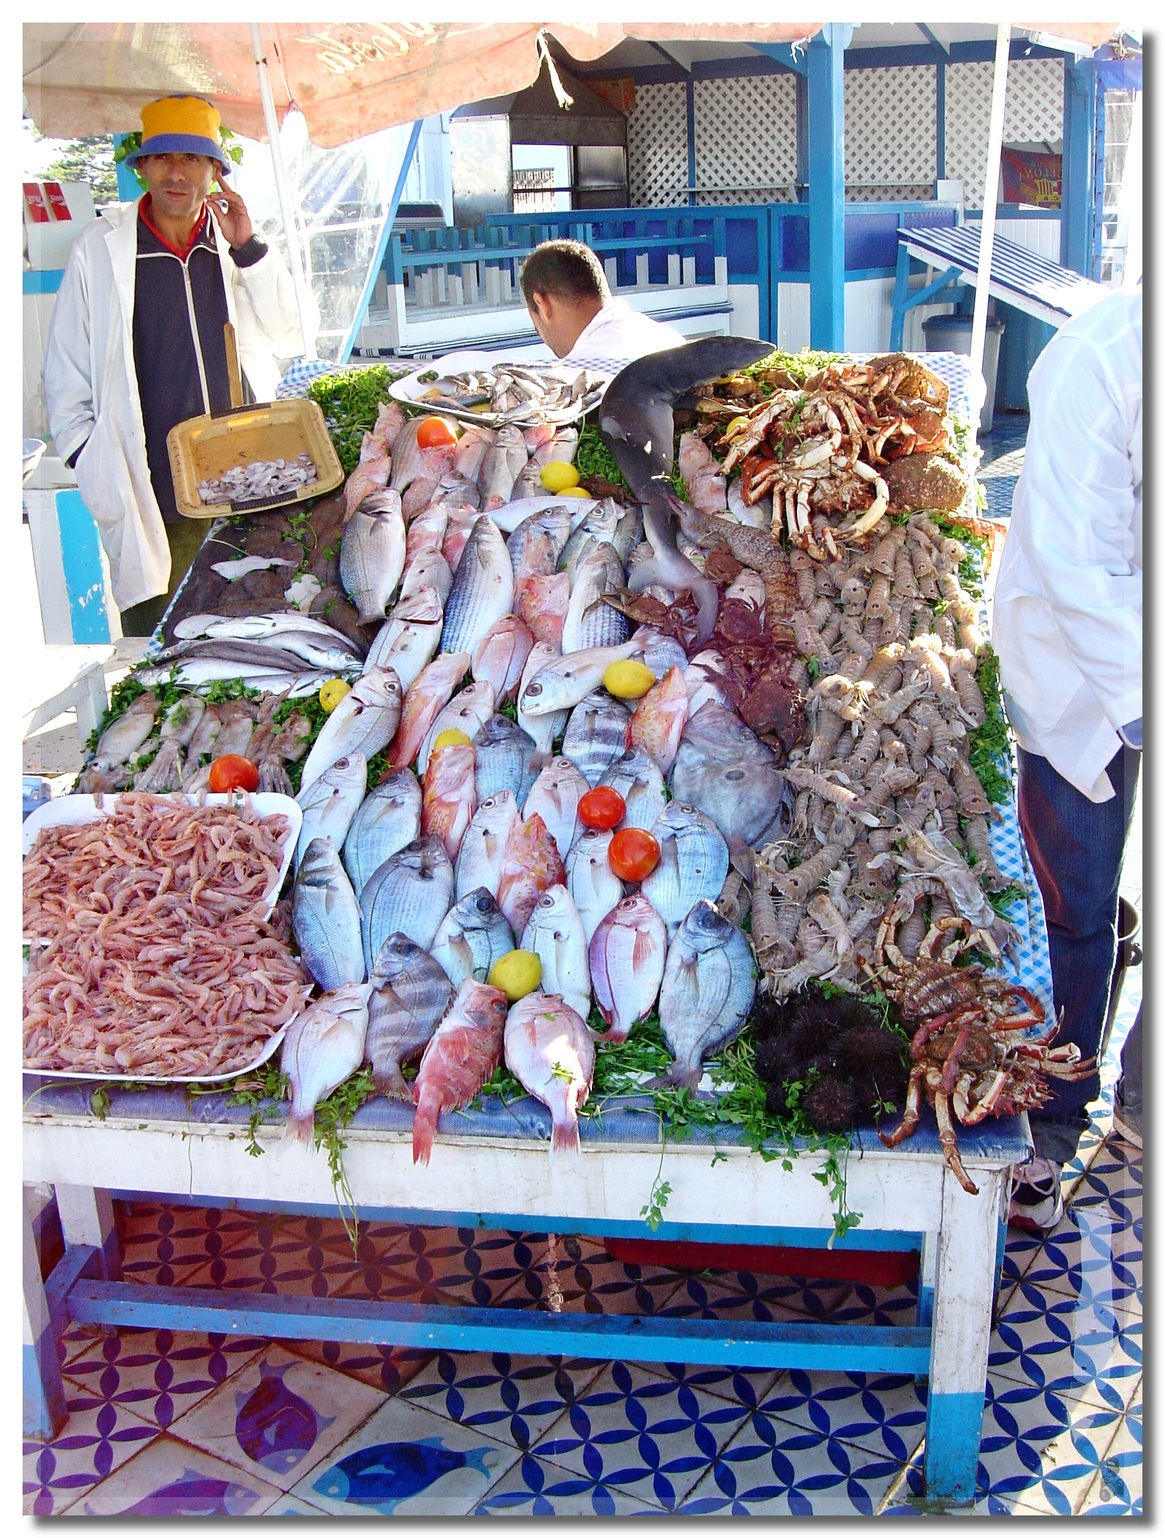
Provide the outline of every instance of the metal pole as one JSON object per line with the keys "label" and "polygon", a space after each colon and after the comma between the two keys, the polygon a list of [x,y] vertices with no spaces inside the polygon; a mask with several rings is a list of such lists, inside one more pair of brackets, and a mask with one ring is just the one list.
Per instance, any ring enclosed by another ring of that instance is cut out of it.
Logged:
{"label": "metal pole", "polygon": [[423,126],[423,119],[414,121],[392,196],[385,214],[375,253],[369,268],[361,298],[338,360],[341,365],[348,362],[366,316],[378,272],[381,268],[396,215]]}
{"label": "metal pole", "polygon": [[997,32],[992,98],[986,164],[978,270],[972,325],[970,351],[972,378],[982,373],[990,292],[990,275],[995,231],[1010,39],[1010,24],[1000,22]]}
{"label": "metal pole", "polygon": [[257,68],[263,110],[279,201],[282,212],[290,268],[304,341],[304,356],[309,360],[317,358],[315,331],[308,323],[308,307],[306,301],[308,284],[282,156],[277,117],[259,24],[252,22],[250,28],[253,54]]}

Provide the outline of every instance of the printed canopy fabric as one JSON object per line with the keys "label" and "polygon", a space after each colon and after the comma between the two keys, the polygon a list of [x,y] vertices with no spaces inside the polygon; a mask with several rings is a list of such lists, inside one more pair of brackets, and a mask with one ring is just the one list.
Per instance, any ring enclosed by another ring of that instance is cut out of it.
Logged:
{"label": "printed canopy fabric", "polygon": [[[809,38],[822,23],[737,24],[473,22],[280,22],[260,24],[278,116],[293,103],[305,117],[313,143],[323,147],[336,146],[385,128],[530,86],[542,67],[538,36],[545,29],[576,61],[589,63],[625,39],[787,43]],[[248,23],[25,23],[23,80],[28,113],[42,133],[54,137],[123,132],[135,125],[141,104],[166,93],[194,92],[211,98],[233,132],[257,140],[267,137]]]}

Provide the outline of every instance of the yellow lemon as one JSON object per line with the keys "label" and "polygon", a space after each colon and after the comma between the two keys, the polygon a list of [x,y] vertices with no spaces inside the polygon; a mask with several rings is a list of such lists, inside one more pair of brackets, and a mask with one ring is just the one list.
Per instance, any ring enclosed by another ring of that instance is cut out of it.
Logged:
{"label": "yellow lemon", "polygon": [[612,662],[603,673],[602,684],[610,694],[622,699],[639,699],[657,682],[656,675],[643,662],[629,659]]}
{"label": "yellow lemon", "polygon": [[568,486],[553,494],[564,497],[571,497],[589,499],[593,499],[590,492],[580,486]]}
{"label": "yellow lemon", "polygon": [[555,494],[578,485],[581,476],[576,466],[567,462],[554,461],[543,466],[540,473],[540,480],[543,487],[548,493]]}
{"label": "yellow lemon", "polygon": [[503,991],[511,1004],[538,988],[542,978],[542,965],[540,957],[534,952],[522,949],[514,949],[500,957],[494,964],[488,976],[487,983]]}
{"label": "yellow lemon", "polygon": [[450,728],[443,731],[437,735],[433,742],[432,747],[434,751],[448,746],[459,745],[463,746],[472,745],[472,740],[469,735],[459,728]]}
{"label": "yellow lemon", "polygon": [[352,685],[336,676],[324,684],[319,691],[319,702],[324,711],[330,713],[350,691]]}

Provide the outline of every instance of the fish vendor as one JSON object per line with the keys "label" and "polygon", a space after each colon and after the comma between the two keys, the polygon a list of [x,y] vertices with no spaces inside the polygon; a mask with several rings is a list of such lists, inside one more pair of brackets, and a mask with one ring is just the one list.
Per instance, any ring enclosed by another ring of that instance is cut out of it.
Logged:
{"label": "fish vendor", "polygon": [[634,310],[624,299],[612,297],[602,265],[593,251],[583,243],[567,238],[542,242],[523,263],[519,276],[521,291],[537,334],[559,359],[582,365],[604,362],[624,363],[683,344],[687,340],[681,333]]}
{"label": "fish vendor", "polygon": [[291,359],[306,351],[292,279],[281,254],[258,237],[242,197],[225,183],[230,168],[220,140],[220,114],[210,102],[196,95],[173,95],[143,105],[141,143],[125,157],[148,188],[136,202],[104,209],[71,247],[48,331],[43,377],[49,424],[57,450],[75,472],[79,491],[97,523],[110,568],[113,595],[125,635],[151,635],[200,544],[206,529],[177,511],[167,446],[167,433],[179,422],[231,406],[224,324],[235,325],[245,400],[273,400],[281,377],[277,359]]}

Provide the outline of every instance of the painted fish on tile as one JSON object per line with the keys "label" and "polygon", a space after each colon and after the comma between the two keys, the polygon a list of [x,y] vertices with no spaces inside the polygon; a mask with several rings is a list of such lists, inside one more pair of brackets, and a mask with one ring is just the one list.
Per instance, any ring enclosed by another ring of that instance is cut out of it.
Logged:
{"label": "painted fish on tile", "polygon": [[248,1395],[237,1394],[234,1432],[237,1443],[246,1456],[263,1467],[282,1473],[288,1472],[301,1462],[322,1431],[332,1424],[335,1417],[320,1417],[308,1401],[288,1388],[284,1380],[294,1363],[279,1367],[260,1361],[260,1382]]}
{"label": "painted fish on tile", "polygon": [[428,1489],[452,1471],[470,1467],[487,1476],[500,1451],[492,1448],[475,1448],[465,1452],[446,1447],[439,1436],[411,1442],[380,1443],[361,1448],[336,1462],[313,1482],[312,1489],[326,1498],[374,1509],[384,1515],[390,1515],[401,1502]]}
{"label": "painted fish on tile", "polygon": [[[184,1469],[180,1477],[157,1488],[117,1514],[118,1518],[138,1516],[160,1518],[184,1516],[244,1516],[260,1498],[259,1492],[239,1482],[206,1476],[193,1469]],[[88,1515],[98,1515],[86,1503]]]}

